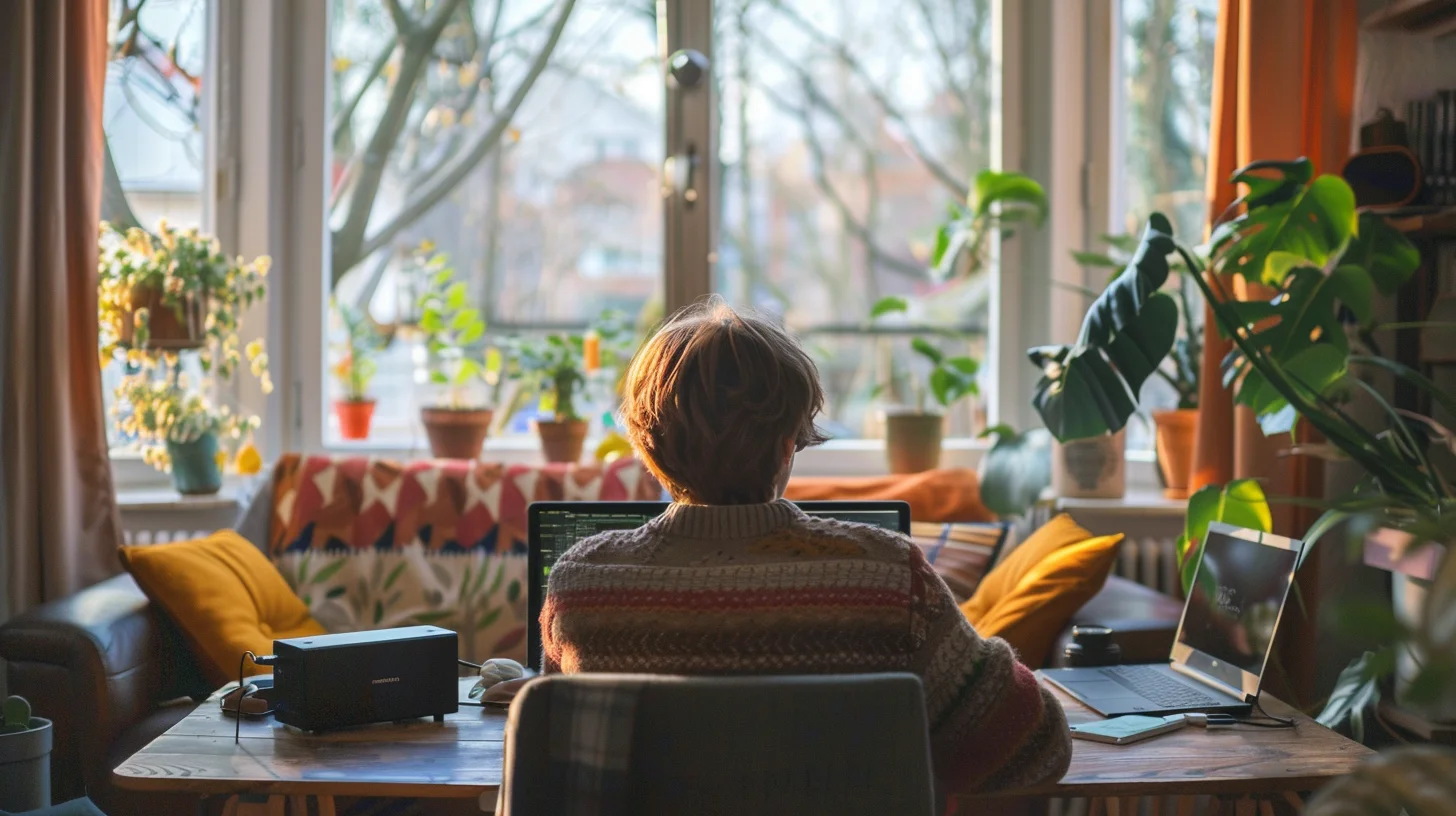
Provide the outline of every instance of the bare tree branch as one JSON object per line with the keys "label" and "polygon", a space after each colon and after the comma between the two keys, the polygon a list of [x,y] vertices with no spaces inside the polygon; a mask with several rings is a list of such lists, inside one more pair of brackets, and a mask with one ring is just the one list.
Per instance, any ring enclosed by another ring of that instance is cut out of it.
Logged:
{"label": "bare tree branch", "polygon": [[407,38],[416,33],[416,23],[403,9],[399,0],[383,0],[396,28],[398,35],[401,39]]}
{"label": "bare tree branch", "polygon": [[[358,158],[360,170],[354,183],[344,224],[332,235],[333,260],[331,280],[335,283],[366,254],[361,249],[368,224],[383,178],[390,154],[397,142],[408,118],[414,92],[428,58],[449,16],[459,5],[462,0],[441,0],[428,23],[402,37],[402,52],[395,84],[380,120],[365,149]],[[391,9],[397,7],[397,2],[391,1]]]}
{"label": "bare tree branch", "polygon": [[863,245],[870,256],[871,264],[882,264],[893,272],[923,281],[927,275],[924,267],[912,261],[905,260],[882,248],[870,229],[861,221],[828,177],[826,171],[826,158],[823,146],[813,128],[811,112],[806,108],[793,104],[771,89],[764,86],[763,91],[769,99],[782,109],[798,118],[804,130],[806,142],[813,160],[815,182],[839,214],[844,227]]}
{"label": "bare tree branch", "polygon": [[[427,212],[460,183],[467,173],[498,145],[500,139],[522,103],[547,65],[577,0],[561,0],[560,10],[546,41],[537,53],[527,73],[490,126],[448,167],[442,170],[430,186],[414,194],[398,214],[361,244],[355,258],[362,258],[388,243],[395,235]],[[334,282],[349,268],[340,268],[336,261],[334,269]]]}
{"label": "bare tree branch", "polygon": [[344,131],[349,125],[358,106],[373,83],[381,74],[397,47],[397,43],[391,43],[387,48],[383,49],[371,64],[364,80],[357,91],[345,105],[337,112],[331,127],[331,142],[337,144]]}
{"label": "bare tree branch", "polygon": [[969,187],[954,175],[923,146],[907,120],[880,89],[845,45],[827,35],[780,0],[769,0],[772,6],[795,23],[813,39],[832,52],[862,83],[866,91],[875,101],[886,115],[901,125],[908,145],[915,156],[933,176],[963,200],[969,196]]}

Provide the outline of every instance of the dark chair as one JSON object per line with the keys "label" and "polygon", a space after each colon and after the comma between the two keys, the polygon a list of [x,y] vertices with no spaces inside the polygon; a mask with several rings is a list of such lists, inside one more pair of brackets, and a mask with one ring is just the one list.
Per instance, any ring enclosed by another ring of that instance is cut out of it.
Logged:
{"label": "dark chair", "polygon": [[630,729],[630,751],[618,760],[624,775],[618,795],[619,812],[643,816],[738,814],[812,816],[933,815],[935,806],[925,706],[920,680],[911,674],[688,678],[666,675],[549,675],[527,686],[512,705],[506,733],[506,764],[501,793],[502,813],[511,816],[570,812],[574,804],[569,766],[562,759],[571,755],[573,726],[591,722],[583,705],[573,703],[604,689],[635,699],[634,714],[613,724]]}

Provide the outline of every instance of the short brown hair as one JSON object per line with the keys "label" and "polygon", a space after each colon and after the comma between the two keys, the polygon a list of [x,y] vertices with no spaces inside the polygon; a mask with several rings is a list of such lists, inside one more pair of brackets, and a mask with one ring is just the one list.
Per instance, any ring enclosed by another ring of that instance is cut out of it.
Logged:
{"label": "short brown hair", "polygon": [[827,440],[813,422],[825,401],[815,365],[793,336],[771,320],[751,313],[739,313],[716,296],[673,315],[639,350],[626,377],[622,412],[627,434],[648,467],[676,500],[700,504],[745,504],[772,501],[776,479],[783,465],[785,440],[792,439],[799,451]]}

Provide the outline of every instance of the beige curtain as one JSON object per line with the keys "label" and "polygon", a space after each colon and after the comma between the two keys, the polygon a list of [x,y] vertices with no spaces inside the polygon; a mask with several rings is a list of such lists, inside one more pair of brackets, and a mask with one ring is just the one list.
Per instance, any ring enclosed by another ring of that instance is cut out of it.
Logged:
{"label": "beige curtain", "polygon": [[0,618],[73,592],[116,572],[120,528],[107,451],[97,353],[96,243],[102,182],[102,104],[106,62],[107,0],[5,0],[0,28],[0,579]]}

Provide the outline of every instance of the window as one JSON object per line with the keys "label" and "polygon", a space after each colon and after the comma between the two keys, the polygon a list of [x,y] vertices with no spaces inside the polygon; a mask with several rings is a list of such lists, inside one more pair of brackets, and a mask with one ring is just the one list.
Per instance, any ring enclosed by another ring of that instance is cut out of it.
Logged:
{"label": "window", "polygon": [[[965,199],[968,180],[991,164],[992,101],[998,76],[992,60],[992,0],[891,0],[827,5],[821,0],[718,0],[715,7],[716,77],[720,111],[719,141],[721,225],[715,288],[732,302],[780,314],[816,357],[827,394],[824,428],[837,437],[879,436],[879,403],[910,401],[904,374],[923,363],[909,351],[911,335],[936,332],[945,351],[984,360],[992,288],[987,274],[938,286],[928,274],[933,237],[951,202]],[[905,297],[911,303],[907,321],[887,328],[868,326],[870,307],[887,294]],[[950,434],[968,437],[985,425],[983,402],[975,399],[952,407]]]}
{"label": "window", "polygon": [[[690,274],[682,258],[668,257],[664,218],[666,138],[672,116],[701,116],[714,122],[716,197],[716,288],[733,302],[779,313],[816,356],[829,394],[825,425],[836,437],[878,436],[875,386],[887,382],[889,399],[909,399],[892,375],[912,364],[908,341],[913,333],[934,332],[945,349],[983,358],[992,287],[982,279],[938,288],[927,274],[935,230],[972,175],[991,164],[991,101],[997,74],[992,59],[992,0],[921,0],[851,5],[755,0],[442,0],[434,3],[331,0],[328,21],[327,191],[328,297],[335,304],[325,325],[323,377],[343,359],[344,339],[338,304],[363,313],[379,339],[372,446],[422,449],[418,410],[435,397],[421,369],[428,357],[415,324],[421,247],[443,254],[487,322],[481,349],[511,336],[585,329],[607,309],[633,316],[662,314],[667,278]],[[661,66],[676,21],[710,12],[714,32],[706,87],[715,107],[674,105]],[[869,327],[869,309],[880,295],[909,297],[910,318],[889,327]],[[344,444],[329,406],[342,386],[329,380],[308,412],[320,418],[323,444]],[[952,434],[966,437],[985,423],[981,402],[967,403],[954,414]],[[516,416],[503,429],[528,427]]]}
{"label": "window", "polygon": [[[327,237],[332,258],[326,280],[330,299],[362,313],[382,346],[371,392],[377,399],[371,444],[413,449],[423,446],[418,410],[435,398],[421,367],[428,357],[417,325],[421,255],[443,255],[487,324],[486,333],[473,343],[477,352],[510,336],[584,330],[608,308],[635,315],[662,297],[663,217],[658,171],[663,155],[664,95],[658,64],[655,5],[639,0],[440,0],[435,3],[331,0],[328,27],[329,67]],[[341,362],[342,330],[335,316],[325,351],[330,369]],[[339,443],[339,428],[326,403],[315,415],[325,417],[324,443]],[[324,400],[339,397],[340,384],[329,382]],[[527,432],[525,421],[512,421],[504,432]]]}
{"label": "window", "polygon": [[[207,226],[206,182],[209,165],[205,137],[204,95],[206,87],[208,3],[204,0],[112,0],[103,121],[106,148],[102,219],[120,226],[135,225],[152,228],[162,219],[182,228]],[[122,376],[121,364],[115,360],[103,369],[103,396],[110,412],[116,387]],[[125,446],[130,440],[120,438],[114,424],[107,423],[113,446]]]}
{"label": "window", "polygon": [[[1205,218],[1205,190],[1218,0],[1120,0],[1116,69],[1120,77],[1120,108],[1113,111],[1114,127],[1122,143],[1114,147],[1114,159],[1122,165],[1113,175],[1113,230],[1125,234],[1138,235],[1151,212],[1161,212],[1170,217],[1177,235],[1190,245],[1202,241]],[[1167,381],[1154,376],[1143,388],[1141,406],[1144,413],[1178,407],[1178,391]],[[1152,448],[1152,424],[1135,420],[1128,424],[1128,449]],[[1201,301],[1193,285],[1175,280],[1169,286],[1181,286],[1197,322],[1201,319]]]}

